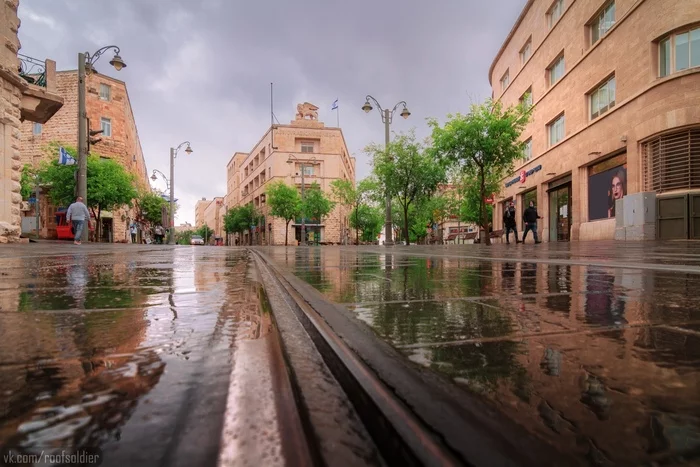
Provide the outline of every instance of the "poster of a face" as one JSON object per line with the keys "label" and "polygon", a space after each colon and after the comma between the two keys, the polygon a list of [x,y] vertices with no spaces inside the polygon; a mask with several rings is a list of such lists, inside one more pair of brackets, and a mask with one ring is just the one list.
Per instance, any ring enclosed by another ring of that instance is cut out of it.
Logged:
{"label": "poster of a face", "polygon": [[623,198],[626,194],[627,187],[626,164],[602,171],[589,176],[589,220],[595,220],[615,217],[615,200]]}

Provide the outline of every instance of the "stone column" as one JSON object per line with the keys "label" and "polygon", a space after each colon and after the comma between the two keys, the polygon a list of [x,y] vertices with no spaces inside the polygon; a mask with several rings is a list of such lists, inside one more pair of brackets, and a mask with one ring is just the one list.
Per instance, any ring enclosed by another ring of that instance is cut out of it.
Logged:
{"label": "stone column", "polygon": [[18,75],[19,62],[17,56],[20,46],[17,34],[20,23],[17,13],[19,0],[4,0],[0,5],[0,34],[2,41],[0,48],[0,243],[15,242],[19,240],[21,229],[20,204],[21,200],[20,189],[20,123],[22,88],[27,86]]}

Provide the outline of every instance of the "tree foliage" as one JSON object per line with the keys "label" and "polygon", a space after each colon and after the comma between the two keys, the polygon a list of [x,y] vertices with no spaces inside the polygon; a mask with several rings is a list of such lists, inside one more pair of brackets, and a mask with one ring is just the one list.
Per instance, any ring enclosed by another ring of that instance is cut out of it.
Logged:
{"label": "tree foliage", "polygon": [[[448,120],[442,128],[434,118],[429,121],[432,131],[433,151],[436,156],[455,164],[464,176],[475,179],[478,186],[478,224],[488,232],[488,215],[485,199],[493,193],[489,188],[490,181],[502,179],[504,175],[512,169],[514,161],[522,157],[524,143],[518,142],[521,134],[531,115],[531,109],[524,105],[505,108],[499,101],[487,100],[483,105],[473,105],[469,114],[448,115]],[[490,238],[486,234],[485,243],[490,245]]]}
{"label": "tree foliage", "polygon": [[433,152],[427,151],[423,145],[416,140],[414,132],[406,134],[400,134],[389,144],[388,151],[383,147],[376,145],[369,146],[364,150],[373,157],[373,170],[386,193],[396,200],[402,209],[403,218],[404,236],[406,243],[410,244],[409,229],[409,209],[413,204],[430,197],[436,190],[439,184],[445,181],[446,175],[445,167]]}
{"label": "tree foliage", "polygon": [[206,244],[212,238],[214,234],[214,230],[207,225],[208,224],[204,224],[194,231],[194,234],[200,236],[204,239]]}
{"label": "tree foliage", "polygon": [[[126,205],[131,206],[132,202],[138,195],[135,185],[135,178],[118,163],[111,159],[102,158],[96,154],[88,156],[87,167],[87,205],[92,211],[98,221],[98,226],[102,211],[112,211]],[[60,206],[67,206],[72,203],[75,198],[76,175],[77,168],[73,165],[60,165],[56,159],[49,161],[44,161],[37,172],[42,185],[49,187],[48,195],[53,204]],[[52,154],[56,152],[58,145],[52,142],[45,150]],[[76,154],[75,148],[65,147],[66,151],[75,158]]]}
{"label": "tree foliage", "polygon": [[311,186],[305,190],[304,198],[302,201],[302,213],[306,218],[315,220],[320,224],[325,216],[327,216],[332,210],[335,204],[333,201],[329,200],[323,192],[318,184],[315,181]]}
{"label": "tree foliage", "polygon": [[[359,218],[362,214],[366,216],[380,212],[369,204],[373,201],[379,190],[379,184],[375,177],[369,177],[362,180],[355,187],[350,180],[335,180],[331,182],[332,196],[334,200],[342,205],[350,207],[352,211],[350,215],[350,226],[356,230],[356,243],[359,243],[360,231],[363,232],[363,241],[376,241],[376,236],[372,237],[371,232],[373,231],[371,227],[372,223],[367,216],[363,221]],[[357,228],[358,224],[368,226],[365,228]],[[369,233],[365,234],[366,229]],[[381,225],[378,233],[381,231]]]}
{"label": "tree foliage", "polygon": [[35,180],[36,172],[30,164],[25,164],[22,169],[21,173],[20,184],[21,190],[20,192],[23,200],[26,200],[31,197],[32,194],[35,190]]}
{"label": "tree foliage", "polygon": [[195,233],[195,231],[191,230],[185,230],[187,231],[176,232],[175,236],[176,242],[177,244],[182,245],[190,245],[191,243],[191,238]]}
{"label": "tree foliage", "polygon": [[139,196],[137,200],[138,207],[142,218],[153,225],[161,224],[162,220],[162,214],[164,206],[169,212],[169,205],[163,197],[156,193],[148,191],[144,191]]}
{"label": "tree foliage", "polygon": [[266,192],[266,200],[270,208],[270,215],[281,218],[285,220],[285,246],[288,245],[288,227],[290,222],[300,214],[301,210],[301,199],[296,188],[288,185],[281,181],[270,184]]}
{"label": "tree foliage", "polygon": [[[228,233],[237,233],[241,235],[259,222],[260,218],[260,215],[255,208],[252,203],[234,207],[228,210],[224,217],[224,230]],[[252,243],[252,234],[249,239]]]}
{"label": "tree foliage", "polygon": [[359,242],[359,232],[362,232],[361,239],[366,242],[375,242],[381,232],[384,221],[384,216],[382,211],[378,208],[364,204],[360,204],[353,209],[349,217],[350,226],[358,232],[358,244]]}

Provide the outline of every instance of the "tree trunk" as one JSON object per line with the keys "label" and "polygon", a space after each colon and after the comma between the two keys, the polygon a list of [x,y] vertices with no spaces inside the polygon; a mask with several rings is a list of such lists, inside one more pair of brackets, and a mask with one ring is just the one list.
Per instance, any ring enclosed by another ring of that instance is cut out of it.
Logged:
{"label": "tree trunk", "polygon": [[356,228],[355,226],[356,232],[356,246],[359,246],[359,203],[357,203],[355,208],[356,212]]}
{"label": "tree trunk", "polygon": [[408,225],[408,204],[406,204],[404,208],[404,234],[406,242],[406,245],[410,245],[409,229]]}
{"label": "tree trunk", "polygon": [[288,228],[289,224],[291,221],[291,219],[288,219],[286,223],[285,236],[285,246],[288,246]]}
{"label": "tree trunk", "polygon": [[479,215],[481,226],[485,233],[484,244],[489,245],[491,244],[490,233],[488,227],[488,223],[486,219],[486,211],[485,200],[486,196],[485,189],[485,176],[483,166],[480,169],[480,193],[481,197],[480,202],[480,211]]}

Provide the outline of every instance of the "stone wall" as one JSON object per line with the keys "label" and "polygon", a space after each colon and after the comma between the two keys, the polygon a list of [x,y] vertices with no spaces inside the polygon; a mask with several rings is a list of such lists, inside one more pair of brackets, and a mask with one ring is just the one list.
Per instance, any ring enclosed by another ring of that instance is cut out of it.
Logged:
{"label": "stone wall", "polygon": [[19,63],[16,55],[20,48],[20,44],[17,34],[20,24],[17,14],[19,0],[4,0],[0,6],[0,34],[3,40],[0,49],[0,243],[14,242],[19,241],[21,222],[19,206],[21,200],[20,189],[20,125],[22,86],[26,86],[17,73]]}

